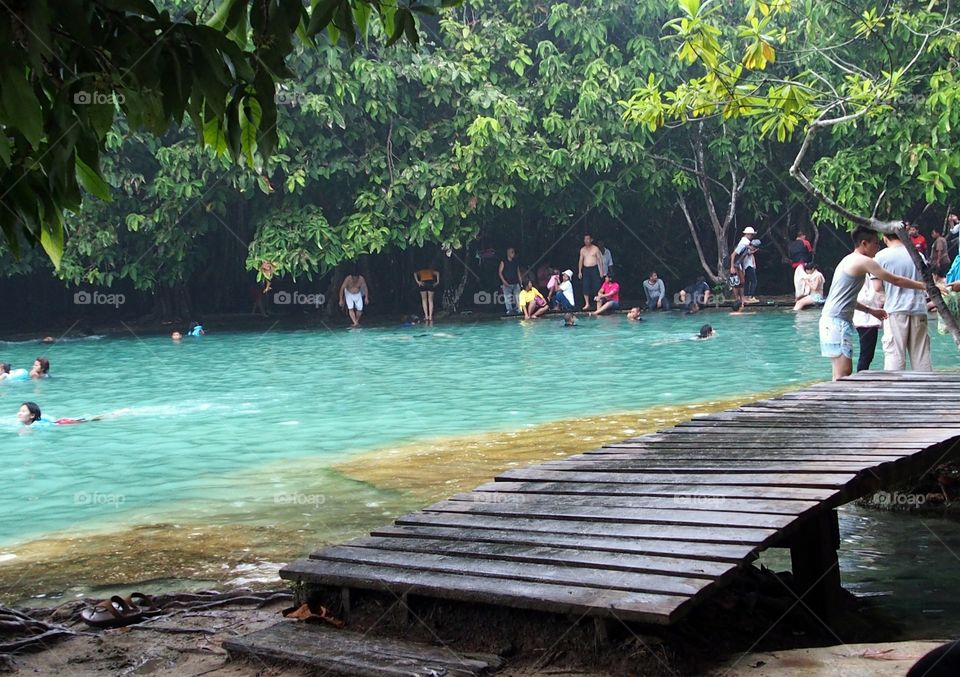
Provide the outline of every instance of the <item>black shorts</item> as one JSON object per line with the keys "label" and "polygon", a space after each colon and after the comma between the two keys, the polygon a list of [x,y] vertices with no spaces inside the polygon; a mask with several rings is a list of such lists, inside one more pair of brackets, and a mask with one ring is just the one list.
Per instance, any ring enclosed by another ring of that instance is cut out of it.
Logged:
{"label": "black shorts", "polygon": [[599,266],[591,266],[582,268],[582,276],[583,294],[589,297],[593,297],[599,292],[601,285],[601,278],[599,272]]}
{"label": "black shorts", "polygon": [[421,282],[419,286],[419,291],[424,292],[428,291],[432,292],[436,290],[436,285],[435,281],[431,281]]}

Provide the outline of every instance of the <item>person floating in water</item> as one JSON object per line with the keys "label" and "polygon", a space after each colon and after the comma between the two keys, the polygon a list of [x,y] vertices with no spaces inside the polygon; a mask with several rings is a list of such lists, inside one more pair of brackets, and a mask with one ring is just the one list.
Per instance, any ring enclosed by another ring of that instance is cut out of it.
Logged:
{"label": "person floating in water", "polygon": [[565,313],[563,320],[563,325],[561,326],[568,327],[573,327],[577,325],[576,319],[572,313]]}
{"label": "person floating in water", "polygon": [[641,308],[636,306],[629,308],[626,316],[628,320],[633,321],[642,321],[641,312]]}
{"label": "person floating in water", "polygon": [[179,342],[182,340],[183,336],[180,331],[174,331],[171,335],[171,339],[175,342]]}
{"label": "person floating in water", "polygon": [[29,377],[32,379],[41,379],[49,377],[50,362],[47,358],[42,356],[36,358],[34,363],[29,373]]}
{"label": "person floating in water", "polygon": [[17,414],[18,419],[24,426],[45,427],[56,425],[69,425],[83,423],[90,421],[99,420],[104,417],[99,416],[88,418],[71,419],[69,418],[53,419],[43,418],[40,407],[34,402],[24,402],[20,407]]}
{"label": "person floating in water", "polygon": [[695,338],[700,340],[712,338],[716,336],[716,332],[710,324],[704,324],[700,329],[698,334]]}
{"label": "person floating in water", "polygon": [[197,337],[205,335],[205,331],[201,323],[197,322],[192,322],[190,328],[187,333],[187,336]]}

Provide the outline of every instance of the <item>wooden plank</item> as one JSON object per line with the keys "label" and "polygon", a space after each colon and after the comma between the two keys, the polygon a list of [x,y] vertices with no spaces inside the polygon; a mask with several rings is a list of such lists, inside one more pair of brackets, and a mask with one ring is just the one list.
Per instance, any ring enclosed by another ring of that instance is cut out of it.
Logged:
{"label": "wooden plank", "polygon": [[660,465],[664,463],[691,462],[695,463],[706,461],[721,463],[725,462],[760,463],[767,461],[784,462],[793,461],[804,462],[828,460],[872,465],[878,463],[897,461],[909,457],[910,453],[889,454],[836,454],[825,451],[814,453],[805,453],[801,451],[786,452],[755,450],[748,450],[741,455],[729,450],[703,451],[676,449],[666,449],[657,454],[646,451],[635,453],[611,449],[601,449],[570,457],[570,460],[634,460],[640,462],[649,461]]}
{"label": "wooden plank", "polygon": [[541,469],[535,466],[529,468],[509,470],[499,475],[497,479],[512,480],[597,482],[627,482],[631,483],[699,485],[711,487],[722,485],[755,486],[781,486],[840,488],[857,478],[855,474],[841,474],[837,473],[821,474],[732,474],[728,475],[716,474],[674,473],[657,474],[602,472],[573,472]]}
{"label": "wooden plank", "polygon": [[442,501],[425,508],[429,512],[448,512],[532,518],[537,517],[591,522],[596,523],[611,522],[619,524],[658,524],[675,525],[726,526],[781,529],[795,520],[795,515],[731,512],[719,510],[686,510],[639,508],[623,508],[569,505],[553,501],[544,502],[528,501],[502,503],[483,501],[472,502],[462,501]]}
{"label": "wooden plank", "polygon": [[660,485],[629,483],[549,482],[527,481],[523,482],[495,481],[478,486],[473,492],[494,491],[504,492],[511,491],[553,494],[580,494],[596,496],[657,497],[691,496],[701,494],[734,498],[751,498],[759,500],[795,500],[823,502],[836,495],[836,490],[819,488],[716,486],[705,492],[703,487],[687,487],[675,485]]}
{"label": "wooden plank", "polygon": [[729,564],[742,562],[752,556],[754,549],[752,545],[697,542],[644,538],[574,534],[478,528],[449,527],[418,524],[414,525],[389,525],[374,530],[370,535],[378,537],[442,540],[464,543],[493,543],[508,544],[518,547],[540,546],[642,555],[649,555],[690,559],[700,562],[713,561]]}
{"label": "wooden plank", "polygon": [[776,529],[743,528],[735,527],[712,527],[708,529],[694,526],[643,524],[623,524],[544,518],[535,519],[531,518],[482,515],[450,512],[419,512],[400,517],[394,522],[398,525],[431,525],[451,527],[466,527],[517,530],[566,534],[645,538],[698,542],[760,545],[778,534]]}
{"label": "wooden plank", "polygon": [[[546,564],[559,564],[573,568],[605,569],[678,576],[686,578],[703,578],[715,580],[736,570],[736,566],[728,562],[707,561],[687,558],[621,553],[593,550],[581,546],[571,547],[542,546],[530,544],[475,542],[471,540],[456,541],[429,538],[379,537],[365,537],[349,541],[345,545],[353,547],[428,554],[454,555],[474,558]],[[322,556],[316,553],[310,557]]]}
{"label": "wooden plank", "polygon": [[[601,508],[632,508],[682,510],[721,510],[725,512],[739,512],[765,514],[779,514],[796,516],[819,505],[817,501],[773,500],[750,498],[732,498],[720,496],[704,495],[693,496],[678,494],[656,497],[609,496],[545,493],[506,491],[475,491],[454,495],[447,500],[474,503],[519,503],[550,504],[568,506],[589,506]],[[495,486],[508,483],[495,483]]]}
{"label": "wooden plank", "polygon": [[727,474],[738,473],[857,473],[881,463],[854,463],[826,460],[810,462],[795,461],[791,462],[730,460],[726,462],[719,462],[706,459],[692,460],[682,463],[669,459],[658,460],[630,459],[605,459],[550,461],[537,465],[545,469],[577,472],[582,471],[633,472],[662,473],[719,471]]}
{"label": "wooden plank", "polygon": [[289,564],[280,571],[281,579],[308,582],[332,586],[346,586],[383,591],[390,590],[439,598],[531,609],[567,614],[576,613],[658,624],[669,624],[683,614],[691,597],[571,586],[475,576],[464,573],[454,574],[431,572],[419,572],[395,568],[307,559]]}
{"label": "wooden plank", "polygon": [[311,624],[283,621],[275,625],[243,636],[225,638],[222,646],[232,657],[239,656],[273,660],[304,667],[312,673],[320,671],[362,677],[410,677],[416,675],[445,675],[451,677],[470,677],[489,674],[502,666],[504,661],[497,656],[488,654],[458,653],[446,646],[435,646]]}
{"label": "wooden plank", "polygon": [[313,561],[325,561],[403,569],[421,573],[431,572],[453,574],[468,572],[471,576],[516,581],[649,593],[693,596],[714,582],[711,578],[696,578],[620,570],[574,567],[564,564],[541,564],[529,562],[518,562],[449,555],[411,552],[401,552],[343,545],[324,548],[311,556]]}

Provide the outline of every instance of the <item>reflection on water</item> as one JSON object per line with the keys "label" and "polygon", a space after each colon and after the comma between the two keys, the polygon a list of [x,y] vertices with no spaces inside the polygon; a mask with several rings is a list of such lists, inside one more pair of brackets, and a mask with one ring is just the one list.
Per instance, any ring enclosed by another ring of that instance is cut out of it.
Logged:
{"label": "reflection on water", "polygon": [[[960,636],[960,589],[956,584],[960,577],[960,521],[955,517],[920,515],[890,511],[878,511],[851,504],[839,509],[841,540],[839,559],[843,586],[857,595],[866,597],[898,625],[903,639],[954,638]],[[777,571],[790,569],[789,550],[773,549],[762,554],[759,562]]]}

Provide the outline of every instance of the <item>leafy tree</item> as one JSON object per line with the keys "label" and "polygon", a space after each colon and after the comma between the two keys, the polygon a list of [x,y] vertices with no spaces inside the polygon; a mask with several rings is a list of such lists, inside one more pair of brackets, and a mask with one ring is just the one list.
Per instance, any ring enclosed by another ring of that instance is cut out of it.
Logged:
{"label": "leafy tree", "polygon": [[40,244],[56,267],[63,253],[65,211],[78,212],[82,202],[81,188],[106,201],[112,195],[100,172],[100,157],[115,118],[122,116],[130,128],[161,135],[189,120],[207,145],[258,173],[277,146],[275,85],[291,75],[286,62],[297,40],[309,44],[326,28],[330,41],[352,45],[372,32],[392,43],[403,37],[415,44],[419,40],[414,13],[434,13],[438,7],[457,4],[448,0],[423,0],[402,6],[377,0],[315,0],[309,13],[301,0],[221,0],[214,13],[207,13],[211,2],[176,2],[166,9],[149,0],[10,0],[0,5],[0,42],[6,46],[0,73],[0,226],[14,255],[20,252],[20,239]]}

